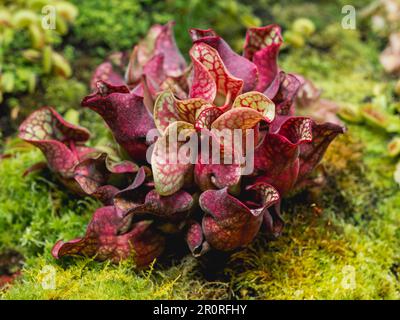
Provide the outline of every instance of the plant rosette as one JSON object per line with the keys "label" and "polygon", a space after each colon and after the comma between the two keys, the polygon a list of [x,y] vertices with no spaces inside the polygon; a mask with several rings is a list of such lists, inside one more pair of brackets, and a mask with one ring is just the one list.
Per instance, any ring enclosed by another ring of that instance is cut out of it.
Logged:
{"label": "plant rosette", "polygon": [[[226,42],[212,30],[190,29],[193,45],[189,53],[191,64],[187,63],[177,47],[173,33],[173,23],[153,26],[146,37],[135,46],[129,58],[121,53],[114,54],[95,70],[91,83],[94,92],[83,99],[82,106],[89,108],[101,115],[119,145],[130,159],[112,161],[107,153],[84,146],[89,137],[87,130],[67,123],[52,108],[44,108],[34,112],[20,127],[20,137],[40,148],[45,155],[50,169],[68,186],[78,193],[93,196],[103,201],[105,206],[96,210],[84,236],[73,240],[57,242],[52,251],[55,258],[71,255],[82,255],[115,262],[132,257],[138,267],[144,267],[161,255],[171,235],[182,235],[194,256],[200,256],[209,250],[231,251],[249,245],[262,229],[270,237],[278,237],[284,225],[280,210],[281,200],[289,194],[312,183],[312,172],[319,163],[331,141],[346,130],[339,124],[315,122],[312,118],[295,115],[295,104],[304,81],[301,77],[281,71],[277,61],[282,40],[280,26],[274,25],[248,29],[242,56],[234,52]],[[119,177],[117,186],[111,177]]]}

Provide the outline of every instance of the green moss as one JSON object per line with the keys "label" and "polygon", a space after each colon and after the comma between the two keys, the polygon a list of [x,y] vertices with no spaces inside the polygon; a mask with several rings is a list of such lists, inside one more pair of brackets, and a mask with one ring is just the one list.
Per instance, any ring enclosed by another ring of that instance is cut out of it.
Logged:
{"label": "green moss", "polygon": [[[198,273],[198,265],[194,258],[189,257],[173,266],[162,268],[158,266],[154,271],[136,272],[131,263],[123,263],[117,266],[104,263],[99,263],[86,259],[55,261],[50,254],[51,247],[58,239],[71,239],[82,235],[93,212],[100,204],[89,198],[79,199],[63,191],[63,187],[58,184],[47,170],[22,178],[23,172],[33,164],[43,160],[41,153],[18,140],[11,140],[5,147],[4,153],[12,156],[0,161],[0,253],[7,249],[12,249],[23,254],[26,259],[23,271],[23,278],[0,296],[5,299],[156,299],[183,298],[198,299],[204,297],[226,298],[227,284],[204,283]],[[42,288],[43,273],[50,265],[56,269],[56,290],[47,290]]]}
{"label": "green moss", "polygon": [[293,72],[301,74],[316,82],[323,91],[323,96],[336,101],[343,101],[356,103],[360,103],[373,95],[374,87],[381,84],[383,74],[378,58],[378,51],[372,43],[365,43],[361,42],[361,34],[356,30],[343,30],[339,24],[334,24],[317,31],[315,35],[310,38],[310,45],[296,50],[292,50],[283,58],[283,69]]}
{"label": "green moss", "polygon": [[[134,299],[159,299],[186,298],[188,292],[190,292],[189,283],[176,285],[181,275],[176,268],[169,271],[167,278],[160,278],[155,271],[151,271],[138,272],[132,269],[131,265],[127,263],[123,263],[117,266],[111,265],[107,263],[101,264],[86,259],[78,260],[66,268],[54,264],[54,262],[44,258],[40,258],[35,260],[31,268],[27,269],[25,273],[24,281],[14,286],[6,292],[3,298],[10,299],[16,298],[21,299]],[[42,285],[53,271],[55,284],[54,290]]]}
{"label": "green moss", "polygon": [[130,50],[147,31],[150,26],[155,23],[165,23],[171,20],[176,22],[175,32],[179,46],[183,53],[187,52],[191,44],[188,32],[188,28],[210,28],[211,26],[231,41],[235,47],[239,48],[243,44],[241,40],[246,27],[260,24],[260,20],[253,14],[251,7],[240,3],[240,1],[224,0],[216,2],[208,0],[200,1],[195,0],[151,1],[147,0],[137,1],[129,1],[112,0],[99,2],[95,0],[88,0],[84,1],[72,0],[74,4],[78,6],[80,12],[73,30],[74,36],[72,41],[92,57],[99,57],[103,58],[113,51]]}
{"label": "green moss", "polygon": [[84,46],[85,50],[90,52],[92,56],[97,55],[104,57],[114,51],[130,49],[133,43],[137,42],[139,35],[144,34],[150,25],[149,14],[144,10],[141,2],[137,1],[121,1],[113,0],[100,2],[91,0],[85,1],[73,0],[72,2],[77,5],[80,13],[76,21],[73,31],[74,36],[72,40],[79,46]]}
{"label": "green moss", "polygon": [[37,162],[44,160],[40,152],[27,145],[14,140],[12,147],[9,143],[3,152],[12,154],[11,158],[0,160],[0,249],[13,248],[29,257],[34,254],[43,253],[44,249],[49,249],[58,238],[69,238],[85,230],[85,225],[94,209],[98,204],[91,199],[75,199],[71,194],[63,192],[64,188],[58,185],[50,173],[45,170],[39,173],[33,173],[25,178],[22,177],[24,171]]}
{"label": "green moss", "polygon": [[[379,143],[383,138],[380,134],[361,127],[351,126],[347,134],[333,144],[324,161],[328,181],[322,190],[311,190],[284,201],[284,217],[287,223],[284,233],[278,240],[269,243],[261,235],[254,244],[246,249],[233,254],[218,271],[210,271],[212,267],[209,262],[198,263],[195,259],[190,257],[174,262],[172,266],[158,263],[150,273],[135,271],[128,262],[116,266],[105,263],[98,263],[85,259],[72,259],[56,262],[50,256],[49,249],[56,238],[68,239],[80,235],[88,216],[70,202],[70,209],[61,212],[62,218],[52,215],[50,204],[44,211],[53,221],[45,227],[38,228],[41,219],[33,212],[32,222],[23,224],[37,230],[37,239],[46,245],[35,245],[41,253],[37,257],[31,253],[24,270],[23,278],[2,295],[4,299],[179,299],[225,298],[232,297],[246,299],[400,299],[400,290],[396,267],[400,261],[399,213],[400,193],[385,172],[372,159],[378,156],[380,147],[372,148],[373,143]],[[42,288],[43,266],[54,266],[56,273],[56,290],[47,290]],[[27,164],[37,159],[38,155],[31,151],[19,155],[20,158],[9,160],[5,169],[21,167],[14,164],[24,158]],[[17,241],[15,246],[24,248],[24,242]],[[51,184],[45,183],[42,187],[51,189]],[[10,229],[15,228],[15,223],[6,225]],[[33,181],[38,181],[40,176],[32,176]],[[37,202],[49,202],[38,197]],[[208,280],[211,272],[213,281]]]}
{"label": "green moss", "polygon": [[[311,192],[303,194],[301,204],[294,198],[287,200],[285,214],[287,225],[283,236],[274,242],[267,243],[261,240],[251,248],[235,254],[231,260],[232,269],[228,269],[235,292],[242,298],[283,299],[398,299],[400,295],[400,286],[396,269],[400,260],[399,239],[400,215],[398,208],[400,201],[400,194],[391,178],[386,176],[387,169],[370,161],[376,156],[368,151],[366,146],[375,143],[379,136],[364,132],[370,140],[360,140],[354,136],[364,136],[350,127],[350,133],[335,142],[325,160],[327,179],[327,185],[315,195]],[[357,128],[364,131],[369,129]]]}
{"label": "green moss", "polygon": [[[394,263],[393,254],[393,248],[388,248],[386,244],[380,241],[373,241],[362,234],[358,228],[350,224],[341,223],[335,219],[333,212],[325,212],[325,216],[330,215],[334,223],[334,228],[330,219],[311,218],[309,208],[304,208],[310,214],[306,218],[298,215],[288,223],[286,235],[275,242],[266,246],[263,242],[251,251],[247,250],[234,257],[232,263],[241,265],[248,270],[236,275],[231,272],[234,287],[241,298],[271,299],[399,299],[399,289],[398,282],[395,276],[390,270]],[[342,229],[339,234],[336,230],[340,225]]]}

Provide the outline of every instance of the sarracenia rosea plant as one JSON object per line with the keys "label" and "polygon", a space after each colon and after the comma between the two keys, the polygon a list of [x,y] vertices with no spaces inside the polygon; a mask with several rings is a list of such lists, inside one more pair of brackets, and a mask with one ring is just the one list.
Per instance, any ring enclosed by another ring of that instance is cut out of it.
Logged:
{"label": "sarracenia rosea plant", "polygon": [[[66,242],[58,241],[51,253],[57,258],[67,255],[84,255],[112,261],[133,257],[138,266],[145,266],[161,254],[171,235],[182,234],[193,254],[198,256],[210,249],[228,251],[249,245],[263,227],[268,237],[278,236],[284,224],[280,211],[281,199],[298,188],[304,188],[312,182],[312,171],[317,166],[329,144],[344,128],[334,123],[316,123],[311,118],[295,116],[295,105],[298,91],[303,82],[298,76],[286,73],[278,68],[277,59],[282,40],[279,25],[248,29],[242,56],[235,53],[226,42],[212,30],[190,29],[193,45],[189,53],[191,63],[187,64],[177,47],[172,32],[173,24],[152,26],[146,38],[136,45],[129,57],[122,53],[114,54],[95,71],[91,84],[94,92],[83,99],[82,104],[100,114],[112,132],[116,141],[131,159],[117,162],[104,152],[84,146],[90,135],[85,129],[67,123],[52,108],[42,108],[30,116],[20,127],[20,137],[40,148],[47,158],[49,168],[60,178],[63,183],[77,193],[95,196],[107,206],[96,210],[84,237]],[[179,157],[188,155],[188,141],[196,141],[194,154],[190,154],[190,161],[180,161]],[[199,152],[212,145],[218,146],[214,154]],[[221,135],[227,133],[241,132],[240,144],[230,135]],[[252,148],[244,147],[250,132],[253,139]],[[250,172],[244,171],[244,158],[252,163]],[[225,155],[230,155],[233,161],[224,163]]]}

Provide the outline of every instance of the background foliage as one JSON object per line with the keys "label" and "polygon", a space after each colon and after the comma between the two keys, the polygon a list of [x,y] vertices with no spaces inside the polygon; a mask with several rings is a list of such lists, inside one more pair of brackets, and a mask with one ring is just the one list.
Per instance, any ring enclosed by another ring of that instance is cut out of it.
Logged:
{"label": "background foliage", "polygon": [[[1,45],[0,58],[1,71],[0,103],[2,94],[9,93],[16,94],[28,91],[30,93],[34,92],[36,88],[38,79],[46,75],[56,75],[64,77],[69,77],[72,72],[68,63],[62,55],[55,50],[61,44],[63,35],[67,34],[69,28],[69,24],[74,21],[78,13],[77,8],[66,1],[46,0],[20,1],[6,1],[0,7],[0,41]],[[42,28],[42,8],[47,4],[53,6],[56,10],[56,24],[54,30]]]}

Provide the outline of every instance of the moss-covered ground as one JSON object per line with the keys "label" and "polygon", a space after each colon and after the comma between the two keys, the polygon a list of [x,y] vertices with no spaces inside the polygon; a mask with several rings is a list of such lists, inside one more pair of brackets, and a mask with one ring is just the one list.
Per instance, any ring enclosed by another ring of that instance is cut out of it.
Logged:
{"label": "moss-covered ground", "polygon": [[[386,133],[363,125],[347,123],[348,131],[332,144],[323,162],[326,181],[323,187],[302,192],[284,200],[283,209],[286,226],[282,236],[274,241],[267,241],[261,234],[250,247],[227,256],[207,257],[198,261],[185,252],[178,255],[169,254],[146,271],[137,271],[127,262],[116,265],[95,262],[85,258],[56,261],[50,256],[50,249],[56,240],[73,238],[83,233],[93,211],[100,204],[90,199],[74,198],[59,186],[49,172],[34,173],[22,179],[24,169],[43,158],[39,152],[15,139],[8,139],[3,146],[3,153],[10,153],[11,157],[0,160],[0,253],[12,250],[21,253],[25,258],[21,276],[9,287],[4,288],[0,294],[1,299],[202,299],[206,298],[267,299],[400,299],[400,189],[393,180],[394,163],[386,154],[386,146],[390,138]],[[281,62],[284,70],[300,73],[311,79],[324,90],[323,96],[336,101],[357,104],[370,100],[379,91],[385,93],[395,81],[385,76],[378,62],[380,43],[365,40],[358,31],[343,30],[337,22],[321,26],[303,49],[288,48],[282,53]],[[52,290],[42,286],[50,265],[55,272],[55,286]],[[100,123],[91,127],[99,136],[104,129]]]}

